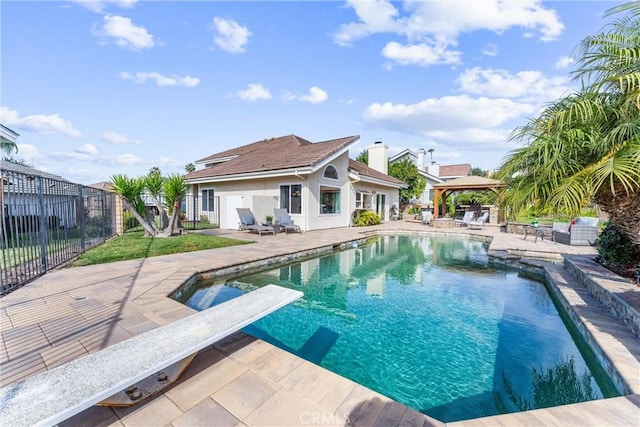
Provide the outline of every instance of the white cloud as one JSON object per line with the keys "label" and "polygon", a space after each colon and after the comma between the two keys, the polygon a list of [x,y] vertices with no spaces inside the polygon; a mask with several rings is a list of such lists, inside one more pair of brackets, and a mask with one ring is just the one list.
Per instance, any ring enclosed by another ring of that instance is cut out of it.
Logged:
{"label": "white cloud", "polygon": [[253,34],[246,27],[239,24],[235,21],[230,19],[228,20],[214,16],[213,21],[213,28],[216,32],[214,38],[214,42],[222,49],[228,52],[235,53],[241,53],[245,52],[249,37]]}
{"label": "white cloud", "polygon": [[566,94],[570,91],[569,83],[567,77],[554,77],[548,78],[538,71],[522,71],[512,75],[506,70],[485,69],[478,67],[463,71],[457,80],[463,92],[493,97],[516,98],[537,103],[542,103],[554,100]]}
{"label": "white cloud", "polygon": [[30,162],[41,159],[42,155],[36,146],[29,144],[17,144],[18,151],[15,155],[16,158],[24,159],[28,162]]}
{"label": "white cloud", "polygon": [[[334,40],[337,44],[345,46],[370,35],[381,33],[395,34],[406,38],[408,46],[422,46],[424,54],[431,53],[426,47],[438,52],[447,52],[449,46],[456,46],[459,35],[480,30],[486,30],[499,33],[518,27],[525,30],[524,36],[537,35],[543,42],[557,39],[565,28],[554,9],[545,8],[541,0],[506,1],[502,0],[438,0],[405,2],[401,12],[390,0],[374,0],[370,1],[346,0],[354,10],[360,21],[343,24],[334,36]],[[407,63],[425,65],[424,61],[413,60]],[[385,48],[398,50],[399,42]],[[405,53],[399,59],[407,60]],[[438,55],[442,58],[448,58],[448,55]],[[451,63],[449,62],[431,62],[435,63]]]}
{"label": "white cloud", "polygon": [[90,144],[85,144],[83,145],[75,148],[74,152],[81,154],[90,155],[94,155],[98,153],[97,149],[94,145]]}
{"label": "white cloud", "polygon": [[575,61],[573,57],[565,56],[563,57],[562,57],[556,62],[555,67],[558,69],[566,69],[568,68],[575,63]]}
{"label": "white cloud", "polygon": [[402,65],[416,65],[427,66],[435,64],[459,64],[461,55],[460,51],[447,50],[447,45],[443,44],[436,44],[430,45],[426,43],[407,45],[402,45],[396,42],[390,42],[383,48],[382,55],[387,58],[392,60]]}
{"label": "white cloud", "polygon": [[320,88],[315,86],[310,88],[308,95],[301,96],[298,98],[300,101],[307,102],[314,104],[322,103],[328,99],[328,93]]}
{"label": "white cloud", "polygon": [[133,24],[132,20],[125,17],[114,15],[104,15],[102,28],[95,25],[92,31],[94,35],[106,38],[113,38],[118,46],[135,51],[146,48],[150,48],[154,46],[153,36],[144,27]]}
{"label": "white cloud", "polygon": [[376,103],[369,105],[363,114],[364,120],[370,124],[398,132],[432,138],[438,141],[446,142],[450,145],[458,145],[463,146],[469,143],[482,144],[489,146],[505,142],[510,131],[506,129],[506,123],[523,115],[533,113],[537,107],[531,104],[516,102],[508,99],[474,98],[465,95],[460,96],[448,96],[440,98],[429,98],[415,104]]}
{"label": "white cloud", "polygon": [[101,140],[108,143],[116,145],[133,144],[142,144],[142,142],[138,140],[132,140],[125,135],[112,131],[106,131],[101,135]]}
{"label": "white cloud", "polygon": [[289,92],[285,92],[282,97],[286,101],[294,101],[294,100],[316,104],[322,103],[328,99],[328,93],[319,87],[314,86],[309,89],[309,93],[306,95],[299,95]]}
{"label": "white cloud", "polygon": [[73,0],[74,2],[79,4],[87,9],[97,13],[103,13],[108,5],[115,5],[119,7],[126,8],[130,8],[134,7],[138,0],[94,0]]}
{"label": "white cloud", "polygon": [[42,134],[61,134],[73,137],[78,137],[82,134],[75,129],[70,121],[64,119],[57,114],[46,115],[38,114],[20,117],[18,111],[9,109],[8,107],[0,107],[0,121],[7,126],[14,126],[27,131],[33,131]]}
{"label": "white cloud", "polygon": [[236,92],[236,95],[243,100],[254,101],[262,99],[270,99],[271,97],[270,91],[258,83],[249,83],[247,89]]}
{"label": "white cloud", "polygon": [[138,157],[134,155],[130,154],[122,154],[124,155],[120,155],[113,157],[107,158],[112,162],[111,164],[125,165],[129,165],[141,163],[141,159]]}
{"label": "white cloud", "polygon": [[142,84],[149,80],[155,81],[156,85],[161,86],[174,86],[193,87],[197,86],[200,82],[198,78],[187,76],[182,77],[175,75],[165,76],[157,72],[138,72],[134,74],[127,72],[121,72],[119,75],[122,79],[135,81],[135,83]]}
{"label": "white cloud", "polygon": [[498,48],[497,44],[489,43],[482,49],[482,53],[487,56],[493,57],[497,55],[498,53]]}

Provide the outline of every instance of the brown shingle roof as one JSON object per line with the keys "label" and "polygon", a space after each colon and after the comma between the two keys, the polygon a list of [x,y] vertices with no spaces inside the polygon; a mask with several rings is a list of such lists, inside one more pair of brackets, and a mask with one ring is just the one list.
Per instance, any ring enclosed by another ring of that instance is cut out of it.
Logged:
{"label": "brown shingle roof", "polygon": [[383,174],[383,173],[371,168],[364,164],[358,161],[349,158],[349,169],[362,175],[391,183],[397,185],[407,185],[403,181],[391,176]]}
{"label": "brown shingle roof", "polygon": [[[439,177],[452,177],[467,176],[471,175],[472,168],[470,164],[455,164],[453,165],[441,165],[439,169]],[[427,167],[427,172],[429,173],[429,167]]]}
{"label": "brown shingle roof", "polygon": [[218,163],[213,166],[192,173],[185,176],[187,180],[238,174],[307,167],[313,166],[358,140],[360,136],[350,136],[337,139],[314,143],[294,135],[289,135],[280,137],[262,140],[246,145],[214,154],[197,161],[199,163],[214,163],[218,160],[236,156],[230,160]]}

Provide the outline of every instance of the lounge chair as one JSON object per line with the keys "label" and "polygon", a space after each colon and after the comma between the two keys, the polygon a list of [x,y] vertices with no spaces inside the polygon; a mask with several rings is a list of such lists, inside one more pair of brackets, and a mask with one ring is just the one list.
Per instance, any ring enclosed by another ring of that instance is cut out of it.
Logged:
{"label": "lounge chair", "polygon": [[239,231],[244,230],[254,231],[258,233],[261,237],[263,233],[268,233],[275,234],[275,230],[273,226],[265,225],[260,223],[256,221],[255,217],[249,208],[236,208],[240,219],[239,226]]}
{"label": "lounge chair", "polygon": [[274,213],[275,223],[283,229],[287,233],[291,231],[302,233],[302,231],[299,225],[294,224],[294,222],[291,218],[286,209],[280,208],[274,208]]}
{"label": "lounge chair", "polygon": [[462,219],[454,219],[454,225],[467,226],[468,226],[470,222],[474,220],[475,216],[475,211],[466,211]]}
{"label": "lounge chair", "polygon": [[485,212],[477,221],[469,221],[468,225],[469,229],[483,229],[484,227],[485,222],[488,221],[489,217],[489,213]]}
{"label": "lounge chair", "polygon": [[426,210],[422,212],[422,223],[426,225],[429,224],[430,226],[430,223],[433,218],[433,214],[430,210]]}

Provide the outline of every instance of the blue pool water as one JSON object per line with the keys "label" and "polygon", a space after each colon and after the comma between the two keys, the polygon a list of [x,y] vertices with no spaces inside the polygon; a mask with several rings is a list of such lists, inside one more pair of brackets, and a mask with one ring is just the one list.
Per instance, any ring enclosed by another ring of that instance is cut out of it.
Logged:
{"label": "blue pool water", "polygon": [[201,310],[266,284],[275,284],[304,291],[305,299],[281,309],[248,327],[245,331],[444,422],[596,399],[616,395],[611,383],[587,352],[579,350],[542,283],[522,277],[516,271],[494,266],[489,262],[485,243],[467,239],[439,237],[384,236],[356,248],[222,282],[200,284],[184,298],[190,307]]}

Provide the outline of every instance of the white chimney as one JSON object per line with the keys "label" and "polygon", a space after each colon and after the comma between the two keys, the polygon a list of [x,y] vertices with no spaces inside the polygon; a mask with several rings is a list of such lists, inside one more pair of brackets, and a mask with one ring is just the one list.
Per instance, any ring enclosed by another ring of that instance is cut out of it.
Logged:
{"label": "white chimney", "polygon": [[388,171],[388,146],[382,142],[378,141],[368,147],[368,166],[387,175]]}
{"label": "white chimney", "polygon": [[436,163],[432,163],[428,168],[428,173],[434,176],[439,177],[440,175],[440,165]]}
{"label": "white chimney", "polygon": [[416,165],[419,170],[423,172],[425,171],[425,162],[426,150],[422,148],[421,148],[417,150],[417,160]]}

